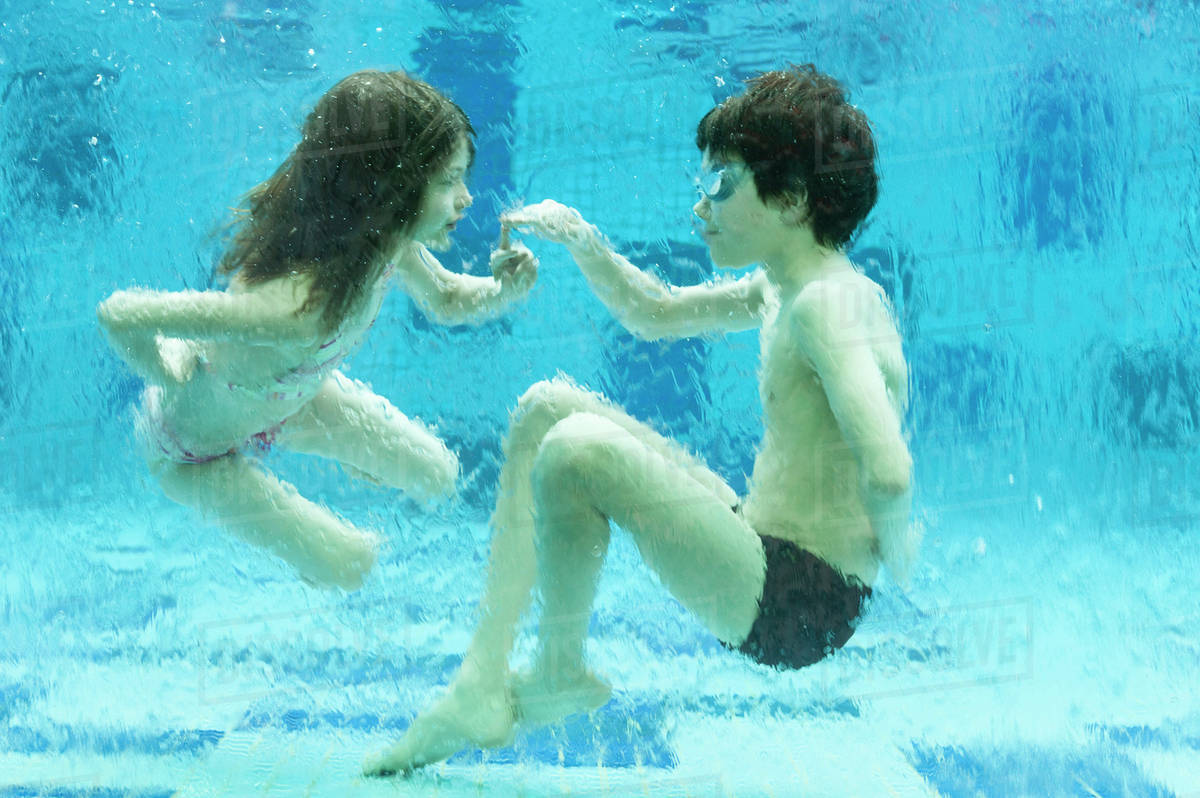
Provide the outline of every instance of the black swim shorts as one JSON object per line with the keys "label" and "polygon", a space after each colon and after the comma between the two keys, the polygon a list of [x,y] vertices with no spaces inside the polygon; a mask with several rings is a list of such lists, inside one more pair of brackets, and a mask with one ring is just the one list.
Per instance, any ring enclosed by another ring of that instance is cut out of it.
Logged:
{"label": "black swim shorts", "polygon": [[854,578],[848,579],[821,558],[789,541],[760,534],[766,557],[765,579],[757,617],[747,638],[737,649],[761,664],[785,668],[800,668],[817,662],[845,644],[853,633],[865,602],[873,591]]}

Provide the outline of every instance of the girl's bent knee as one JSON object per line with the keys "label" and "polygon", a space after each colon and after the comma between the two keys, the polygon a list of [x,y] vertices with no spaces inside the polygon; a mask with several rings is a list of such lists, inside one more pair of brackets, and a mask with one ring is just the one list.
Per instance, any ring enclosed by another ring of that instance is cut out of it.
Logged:
{"label": "girl's bent knee", "polygon": [[435,493],[436,497],[452,497],[456,492],[461,469],[458,457],[448,449],[444,449],[444,456],[436,466],[434,479]]}
{"label": "girl's bent knee", "polygon": [[446,447],[440,445],[438,449],[426,454],[422,463],[414,468],[411,464],[399,475],[393,479],[393,485],[405,491],[413,498],[423,502],[433,502],[454,497],[457,493],[460,465],[457,456]]}

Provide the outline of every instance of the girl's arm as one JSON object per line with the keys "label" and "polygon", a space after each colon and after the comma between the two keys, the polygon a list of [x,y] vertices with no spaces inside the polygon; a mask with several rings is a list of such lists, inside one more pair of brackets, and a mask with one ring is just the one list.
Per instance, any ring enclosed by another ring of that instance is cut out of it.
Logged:
{"label": "girl's arm", "polygon": [[398,259],[396,274],[404,289],[431,319],[447,325],[478,324],[503,314],[515,303],[528,295],[536,279],[537,261],[528,249],[519,244],[509,247],[505,244],[491,255],[492,277],[479,277],[449,271],[422,245],[414,244]]}
{"label": "girl's arm", "polygon": [[249,344],[300,345],[315,343],[320,334],[317,313],[297,314],[306,296],[306,288],[294,281],[280,280],[250,292],[198,291],[164,292],[139,289],[117,291],[97,307],[98,321],[116,350],[142,376],[157,380],[163,375],[156,341],[161,337],[170,338],[241,341]]}
{"label": "girl's arm", "polygon": [[768,282],[764,274],[754,273],[743,278],[683,287],[673,286],[642,270],[606,245],[596,228],[584,221],[576,210],[548,200],[505,215],[503,221],[507,224],[529,230],[540,237],[565,245],[588,280],[593,291],[620,323],[633,334],[644,339],[677,338],[713,333],[734,332],[761,326]]}

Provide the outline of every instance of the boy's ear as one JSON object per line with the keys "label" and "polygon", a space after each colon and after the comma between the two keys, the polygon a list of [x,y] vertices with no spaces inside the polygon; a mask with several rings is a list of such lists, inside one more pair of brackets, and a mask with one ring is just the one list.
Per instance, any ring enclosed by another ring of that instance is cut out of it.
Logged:
{"label": "boy's ear", "polygon": [[781,218],[785,223],[797,226],[807,223],[809,216],[806,192],[801,191],[796,193],[790,193],[781,198],[780,204],[781,210]]}

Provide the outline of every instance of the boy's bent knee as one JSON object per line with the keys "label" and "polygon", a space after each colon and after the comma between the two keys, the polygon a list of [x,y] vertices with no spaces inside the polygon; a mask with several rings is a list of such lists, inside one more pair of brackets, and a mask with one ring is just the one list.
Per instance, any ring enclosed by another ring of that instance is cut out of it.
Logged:
{"label": "boy's bent knee", "polygon": [[540,381],[529,388],[520,398],[511,418],[510,432],[506,442],[506,452],[511,456],[513,447],[535,449],[539,446],[542,438],[558,423],[575,413],[584,412],[602,401],[598,396],[576,385],[566,378],[558,377],[553,379]]}
{"label": "boy's bent knee", "polygon": [[513,415],[517,417],[536,412],[547,412],[561,416],[580,410],[593,400],[598,400],[598,396],[586,389],[582,388],[567,378],[561,376],[546,380],[539,381],[530,387],[520,398]]}
{"label": "boy's bent knee", "polygon": [[550,483],[580,486],[622,467],[628,458],[622,439],[625,432],[598,415],[587,413],[575,413],[558,422],[543,438],[534,462],[535,479],[545,484]]}

